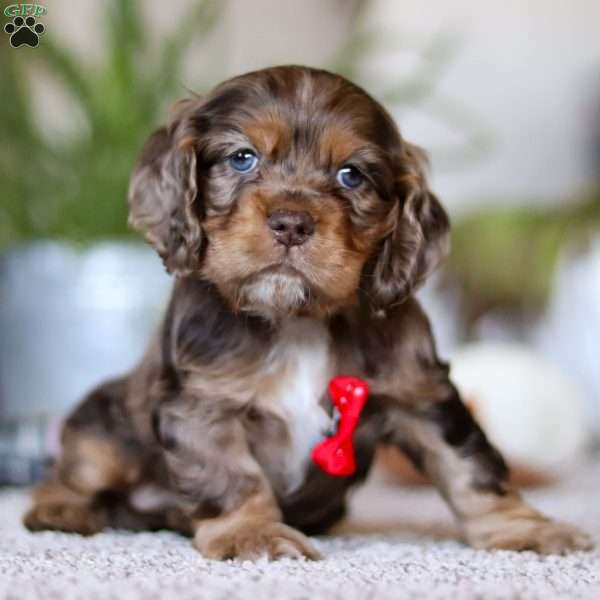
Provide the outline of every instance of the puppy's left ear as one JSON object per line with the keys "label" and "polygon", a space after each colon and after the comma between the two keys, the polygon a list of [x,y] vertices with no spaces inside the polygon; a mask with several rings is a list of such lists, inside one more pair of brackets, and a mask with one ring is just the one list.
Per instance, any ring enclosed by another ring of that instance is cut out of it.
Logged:
{"label": "puppy's left ear", "polygon": [[415,146],[403,142],[398,175],[396,181],[396,198],[394,206],[389,216],[389,233],[382,242],[373,272],[373,285],[371,295],[376,309],[385,309],[391,305],[400,303],[414,292],[435,269],[449,252],[449,218],[438,200],[429,190],[425,175],[426,158],[423,152]]}

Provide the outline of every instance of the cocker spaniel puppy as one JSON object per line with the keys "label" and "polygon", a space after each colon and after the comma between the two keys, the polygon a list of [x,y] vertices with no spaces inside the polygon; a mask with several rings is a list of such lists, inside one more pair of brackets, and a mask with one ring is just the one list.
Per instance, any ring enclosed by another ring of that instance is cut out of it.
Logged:
{"label": "cocker spaniel puppy", "polygon": [[[589,538],[571,526],[550,520],[526,504],[507,481],[507,467],[465,407],[450,380],[448,366],[438,358],[428,321],[412,294],[447,254],[449,223],[445,211],[427,186],[421,152],[403,139],[389,114],[362,89],[338,76],[321,70],[292,66],[266,69],[227,80],[206,97],[181,101],[172,122],[150,136],[132,176],[129,193],[130,223],[157,251],[176,283],[161,329],[137,369],[94,390],[66,421],[62,436],[63,450],[50,481],[39,487],[24,522],[31,530],[52,529],[92,534],[108,526],[157,529],[168,526],[191,535],[196,548],[207,558],[319,557],[306,535],[325,531],[343,516],[347,490],[367,476],[377,443],[397,445],[434,482],[456,516],[465,540],[477,548],[530,549],[549,554],[591,547]],[[329,433],[335,412],[326,387],[335,375],[351,375],[367,382],[371,391],[354,436],[357,467],[353,476],[329,475],[311,461],[311,451]]]}

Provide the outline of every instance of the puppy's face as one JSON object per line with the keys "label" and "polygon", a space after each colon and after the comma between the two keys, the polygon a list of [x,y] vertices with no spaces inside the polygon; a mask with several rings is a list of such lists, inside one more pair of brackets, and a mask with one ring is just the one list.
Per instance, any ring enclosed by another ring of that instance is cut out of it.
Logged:
{"label": "puppy's face", "polygon": [[377,309],[402,300],[437,262],[445,246],[447,222],[444,212],[427,189],[415,149],[403,142],[390,116],[360,88],[330,73],[297,67],[278,67],[234,78],[217,87],[207,98],[184,101],[172,126],[154,133],[133,176],[130,191],[130,220],[156,246],[169,270],[182,274],[194,273],[215,283],[234,310],[249,311],[273,318],[292,314],[321,316],[358,300],[361,293]]}

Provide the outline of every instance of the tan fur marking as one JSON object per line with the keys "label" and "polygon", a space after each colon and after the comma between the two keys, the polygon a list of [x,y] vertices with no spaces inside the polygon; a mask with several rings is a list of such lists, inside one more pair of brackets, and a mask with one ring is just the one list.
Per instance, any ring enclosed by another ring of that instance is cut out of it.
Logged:
{"label": "tan fur marking", "polygon": [[107,489],[119,489],[126,488],[132,485],[139,479],[141,471],[140,465],[133,460],[118,448],[114,442],[84,433],[67,430],[65,432],[65,448],[69,451],[65,455],[66,461],[60,462],[61,477],[75,489],[87,495],[91,495]]}
{"label": "tan fur marking", "polygon": [[357,151],[361,149],[365,146],[365,140],[359,137],[350,127],[336,126],[329,126],[323,132],[320,139],[319,150],[319,159],[321,164],[332,164],[336,166],[342,166]]}
{"label": "tan fur marking", "polygon": [[257,150],[261,155],[273,157],[286,151],[289,146],[291,138],[290,128],[279,114],[274,112],[270,112],[263,116],[259,116],[251,121],[245,128],[245,132],[249,139]]}

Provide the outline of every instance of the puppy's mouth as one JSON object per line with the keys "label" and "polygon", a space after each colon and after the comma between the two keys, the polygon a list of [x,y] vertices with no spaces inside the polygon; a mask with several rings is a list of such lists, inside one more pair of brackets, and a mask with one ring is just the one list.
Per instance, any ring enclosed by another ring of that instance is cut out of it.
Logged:
{"label": "puppy's mouth", "polygon": [[245,280],[239,287],[237,305],[242,310],[270,316],[292,314],[299,314],[305,311],[313,297],[314,293],[307,277],[287,260],[281,262],[262,269]]}
{"label": "puppy's mouth", "polygon": [[306,287],[310,285],[309,281],[305,274],[296,266],[291,261],[285,260],[270,265],[261,269],[247,278],[243,284],[252,284],[260,281],[266,279],[276,278],[282,281],[289,280],[292,285],[296,282],[302,282]]}

